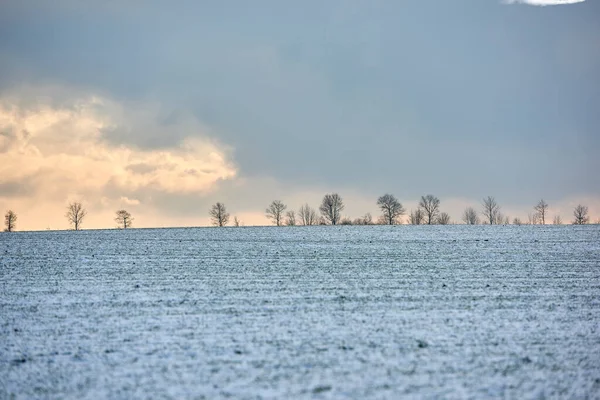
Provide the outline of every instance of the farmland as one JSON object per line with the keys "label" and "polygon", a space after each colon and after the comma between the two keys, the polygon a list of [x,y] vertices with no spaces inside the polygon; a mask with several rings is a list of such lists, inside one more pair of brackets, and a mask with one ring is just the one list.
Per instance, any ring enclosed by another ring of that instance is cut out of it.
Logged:
{"label": "farmland", "polygon": [[600,393],[600,226],[461,226],[288,227],[199,228],[0,233],[0,398],[226,398],[476,398],[497,397],[520,398],[593,398]]}

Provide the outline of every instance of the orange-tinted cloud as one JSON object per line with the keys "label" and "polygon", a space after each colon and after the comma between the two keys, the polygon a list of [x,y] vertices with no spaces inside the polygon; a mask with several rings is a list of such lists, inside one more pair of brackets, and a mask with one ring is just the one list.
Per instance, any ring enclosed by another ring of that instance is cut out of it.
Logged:
{"label": "orange-tinted cloud", "polygon": [[[230,155],[230,149],[209,137],[199,122],[163,127],[165,135],[173,134],[184,138],[175,145],[165,148],[146,149],[131,145],[111,143],[102,136],[106,129],[122,128],[125,124],[127,132],[135,131],[140,126],[148,127],[148,121],[155,121],[154,108],[140,105],[131,114],[126,107],[113,100],[93,96],[81,97],[60,106],[53,105],[51,101],[36,101],[27,105],[20,99],[6,96],[0,98],[0,205],[17,209],[21,205],[27,205],[27,213],[36,213],[31,208],[46,209],[55,205],[62,207],[70,200],[83,197],[87,199],[103,199],[98,206],[140,205],[142,201],[131,194],[138,191],[203,195],[211,191],[219,181],[233,179],[237,172]],[[107,199],[107,188],[112,193]],[[130,113],[134,118],[126,119]]]}

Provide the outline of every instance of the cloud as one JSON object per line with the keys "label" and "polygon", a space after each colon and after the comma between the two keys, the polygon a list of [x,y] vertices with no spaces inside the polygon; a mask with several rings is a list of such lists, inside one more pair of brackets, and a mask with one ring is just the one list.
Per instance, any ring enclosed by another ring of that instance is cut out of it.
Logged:
{"label": "cloud", "polygon": [[581,3],[586,0],[503,0],[503,4],[525,4],[537,6],[565,5],[572,4]]}
{"label": "cloud", "polygon": [[137,199],[131,199],[125,196],[122,196],[120,199],[121,202],[127,205],[131,205],[133,206],[140,205],[140,201]]}
{"label": "cloud", "polygon": [[[63,194],[77,192],[100,192],[108,186],[129,192],[144,188],[173,193],[200,193],[209,191],[219,180],[230,179],[236,175],[236,169],[228,158],[228,149],[197,131],[185,132],[186,137],[177,144],[169,148],[153,149],[142,149],[122,144],[116,145],[104,140],[102,132],[108,127],[120,128],[126,125],[128,131],[136,131],[137,120],[124,121],[123,116],[129,112],[116,102],[105,98],[90,96],[75,101],[68,107],[55,107],[44,103],[29,107],[22,107],[0,97],[0,183],[4,184],[32,180],[46,193]],[[166,136],[179,127],[175,126],[163,132]],[[151,120],[153,115],[145,115],[146,120]],[[145,118],[138,112],[138,118]]]}
{"label": "cloud", "polygon": [[57,226],[64,212],[63,208],[68,201],[83,199],[88,207],[106,219],[116,208],[125,206],[146,207],[145,212],[153,214],[151,198],[162,193],[177,196],[182,194],[203,197],[215,190],[219,182],[234,179],[238,171],[232,160],[232,149],[210,137],[206,128],[192,118],[186,118],[185,124],[174,123],[162,128],[163,135],[182,137],[175,144],[156,148],[147,148],[109,140],[103,135],[107,128],[118,129],[131,135],[138,135],[154,121],[158,121],[156,114],[159,106],[142,103],[122,103],[109,98],[92,95],[75,95],[69,100],[53,96],[43,89],[31,96],[27,90],[20,91],[18,95],[0,94],[0,204],[32,215],[28,220],[33,225],[34,218],[39,221],[42,215],[51,215],[43,220],[51,221],[51,226]]}

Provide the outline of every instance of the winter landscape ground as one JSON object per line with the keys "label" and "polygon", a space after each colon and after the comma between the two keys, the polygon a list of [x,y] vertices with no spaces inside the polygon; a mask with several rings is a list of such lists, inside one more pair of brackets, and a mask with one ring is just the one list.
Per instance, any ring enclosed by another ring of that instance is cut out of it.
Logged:
{"label": "winter landscape ground", "polygon": [[0,233],[0,398],[248,398],[516,398],[600,398],[600,226],[385,226],[339,227],[155,229]]}

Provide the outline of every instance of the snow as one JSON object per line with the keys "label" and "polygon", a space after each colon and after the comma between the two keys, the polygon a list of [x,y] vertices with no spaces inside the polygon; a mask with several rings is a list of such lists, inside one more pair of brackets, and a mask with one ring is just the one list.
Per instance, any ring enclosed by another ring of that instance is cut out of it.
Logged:
{"label": "snow", "polygon": [[68,232],[20,232],[0,234],[0,398],[248,398],[521,398],[600,398],[600,227],[596,226],[372,226],[339,227],[139,229]]}

